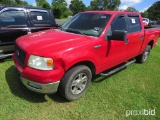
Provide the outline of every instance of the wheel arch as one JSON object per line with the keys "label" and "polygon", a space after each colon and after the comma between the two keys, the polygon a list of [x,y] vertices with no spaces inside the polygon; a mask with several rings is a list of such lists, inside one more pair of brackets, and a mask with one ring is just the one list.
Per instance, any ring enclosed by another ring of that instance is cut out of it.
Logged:
{"label": "wheel arch", "polygon": [[82,61],[78,62],[70,66],[69,69],[66,70],[68,71],[74,67],[80,65],[85,65],[90,68],[91,71],[94,76],[96,73],[96,68],[93,62],[89,61]]}
{"label": "wheel arch", "polygon": [[147,44],[151,46],[151,48],[153,48],[154,42],[154,40],[152,40]]}

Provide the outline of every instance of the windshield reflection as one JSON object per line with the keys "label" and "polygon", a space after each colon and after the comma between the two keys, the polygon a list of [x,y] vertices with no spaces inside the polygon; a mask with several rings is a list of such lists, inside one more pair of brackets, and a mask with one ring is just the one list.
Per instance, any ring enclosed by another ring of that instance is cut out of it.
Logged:
{"label": "windshield reflection", "polygon": [[111,16],[112,15],[107,14],[93,13],[80,13],[74,16],[69,20],[61,26],[61,30],[69,32],[72,32],[78,34],[93,36],[97,36],[97,37],[101,34],[109,20]]}

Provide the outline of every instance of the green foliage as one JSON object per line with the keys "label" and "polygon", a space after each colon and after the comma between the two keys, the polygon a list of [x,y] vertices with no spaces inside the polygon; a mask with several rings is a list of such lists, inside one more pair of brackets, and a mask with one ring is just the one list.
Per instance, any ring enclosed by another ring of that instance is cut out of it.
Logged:
{"label": "green foliage", "polygon": [[47,0],[35,0],[36,2],[36,6],[39,7],[46,8],[50,9],[51,7],[49,3],[48,4]]}
{"label": "green foliage", "polygon": [[43,8],[45,8],[50,9],[51,7],[49,3],[47,2],[45,2],[42,7]]}
{"label": "green foliage", "polygon": [[93,7],[89,6],[87,7],[86,8],[87,12],[88,11],[92,10],[92,8]]}
{"label": "green foliage", "polygon": [[149,12],[145,11],[140,13],[142,17],[147,18],[148,18],[148,13]]}
{"label": "green foliage", "polygon": [[20,0],[0,0],[0,4],[9,5],[23,6],[32,6],[30,5],[25,1],[21,0]]}
{"label": "green foliage", "polygon": [[99,5],[98,0],[92,0],[90,3],[90,9],[93,10],[98,10],[102,9],[102,6],[98,5],[98,3]]}
{"label": "green foliage", "polygon": [[121,1],[119,0],[93,0],[90,2],[90,6],[91,8],[89,9],[94,10],[116,10],[114,9],[118,8],[121,3]]}
{"label": "green foliage", "polygon": [[73,15],[78,14],[76,13],[82,12],[86,10],[86,7],[84,3],[82,2],[84,1],[78,0],[72,0],[70,6],[69,4],[69,9],[72,11]]}
{"label": "green foliage", "polygon": [[152,6],[148,8],[147,13],[148,11],[148,17],[153,20],[157,20],[160,19],[160,1],[156,1],[158,2],[155,2]]}
{"label": "green foliage", "polygon": [[73,14],[73,13],[70,9],[69,11],[69,16],[72,16]]}
{"label": "green foliage", "polygon": [[54,14],[55,18],[60,18],[58,19],[63,18],[64,18],[68,17],[69,13],[69,11],[67,7],[67,4],[65,0],[53,0],[52,3],[52,10]]}
{"label": "green foliage", "polygon": [[16,5],[21,6],[31,6],[25,1],[23,1],[19,0],[19,3],[18,1]]}
{"label": "green foliage", "polygon": [[137,10],[133,7],[129,7],[124,11],[131,12],[138,12],[138,10]]}
{"label": "green foliage", "polygon": [[65,4],[63,5],[67,6],[66,0],[52,0],[52,6],[55,6],[55,4],[57,5],[61,4]]}
{"label": "green foliage", "polygon": [[13,5],[15,3],[11,0],[0,0],[0,4],[11,5]]}
{"label": "green foliage", "polygon": [[45,0],[36,0],[36,3],[37,7],[41,7],[48,2]]}
{"label": "green foliage", "polygon": [[22,1],[20,0],[16,0],[14,1],[18,4],[21,4]]}

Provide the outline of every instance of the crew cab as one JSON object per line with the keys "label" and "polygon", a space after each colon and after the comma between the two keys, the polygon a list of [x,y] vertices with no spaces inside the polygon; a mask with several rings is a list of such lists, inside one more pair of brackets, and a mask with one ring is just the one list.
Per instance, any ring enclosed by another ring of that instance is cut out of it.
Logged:
{"label": "crew cab", "polygon": [[[23,84],[30,90],[40,93],[53,93],[58,91],[63,97],[70,101],[77,99],[83,95],[87,90],[91,82],[92,76],[96,74],[99,74],[103,76],[107,76],[112,74],[122,69],[135,61],[143,63],[147,60],[151,49],[156,45],[158,40],[159,34],[159,28],[145,30],[142,19],[141,15],[139,13],[131,12],[109,11],[86,11],[78,14],[72,17],[72,18],[62,25],[60,29],[56,29],[48,30],[27,35],[21,37],[16,40],[16,44],[15,51],[13,55],[14,63],[20,74],[20,78]],[[122,63],[126,63],[121,66],[112,70],[107,73],[103,72],[118,65]]]}
{"label": "crew cab", "polygon": [[53,28],[56,26],[55,20],[51,10],[47,9],[38,8],[24,7],[8,6],[4,6],[0,5],[0,59],[2,59],[6,57],[11,56],[14,51],[14,44],[16,39],[21,36],[39,31],[40,31]]}

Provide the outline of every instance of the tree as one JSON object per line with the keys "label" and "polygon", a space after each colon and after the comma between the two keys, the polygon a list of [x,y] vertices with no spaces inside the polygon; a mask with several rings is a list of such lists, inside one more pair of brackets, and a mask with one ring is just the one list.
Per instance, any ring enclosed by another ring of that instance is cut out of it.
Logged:
{"label": "tree", "polygon": [[51,7],[49,3],[45,0],[36,0],[36,3],[37,7],[47,8],[50,9]]}
{"label": "tree", "polygon": [[142,17],[147,18],[148,18],[148,13],[149,12],[145,11],[140,13]]}
{"label": "tree", "polygon": [[53,7],[56,3],[56,5],[65,4],[63,5],[67,6],[67,4],[65,0],[52,0],[52,5]]}
{"label": "tree", "polygon": [[78,14],[76,13],[82,12],[86,10],[86,6],[85,5],[82,1],[83,0],[72,0],[70,6],[69,4],[69,9],[72,11],[73,15]]}
{"label": "tree", "polygon": [[37,7],[41,7],[48,1],[44,0],[36,0],[36,3]]}
{"label": "tree", "polygon": [[25,1],[21,0],[20,0],[0,0],[0,4],[11,5],[24,6],[32,6],[30,5]]}
{"label": "tree", "polygon": [[15,0],[16,5],[17,4],[21,4],[21,0]]}
{"label": "tree", "polygon": [[137,10],[133,7],[129,7],[124,11],[131,12],[138,12],[138,10]]}
{"label": "tree", "polygon": [[46,8],[50,9],[51,7],[49,3],[47,2],[45,2],[42,7],[42,8]]}
{"label": "tree", "polygon": [[14,1],[10,0],[0,0],[0,4],[9,5],[14,5]]}
{"label": "tree", "polygon": [[152,6],[148,8],[147,13],[148,11],[148,17],[153,20],[159,20],[160,18],[160,1],[156,1],[158,2],[155,2]]}
{"label": "tree", "polygon": [[18,6],[31,6],[25,1],[19,0],[15,0],[15,3],[14,4]]}
{"label": "tree", "polygon": [[91,6],[87,6],[86,9],[88,11],[92,10],[92,7]]}
{"label": "tree", "polygon": [[65,0],[53,0],[52,3],[52,10],[54,14],[55,17],[58,18],[64,18],[68,17],[69,13],[69,11],[67,7],[67,4]]}
{"label": "tree", "polygon": [[121,2],[120,0],[93,0],[90,2],[90,6],[92,10],[113,10],[119,7],[119,6]]}

